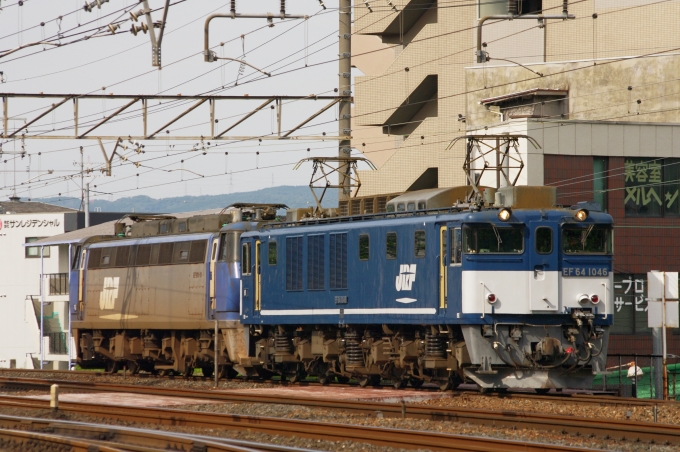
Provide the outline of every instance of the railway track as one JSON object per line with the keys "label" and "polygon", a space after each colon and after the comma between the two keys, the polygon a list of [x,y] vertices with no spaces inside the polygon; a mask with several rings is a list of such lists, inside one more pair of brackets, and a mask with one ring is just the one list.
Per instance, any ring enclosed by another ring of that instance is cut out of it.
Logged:
{"label": "railway track", "polygon": [[[5,377],[0,379],[0,386],[36,389],[46,389],[52,384],[59,384],[62,390],[114,392],[217,400],[228,403],[251,403],[294,405],[353,413],[370,416],[396,417],[437,421],[450,421],[498,427],[546,430],[572,434],[610,439],[640,441],[661,444],[680,444],[680,427],[674,425],[645,422],[563,416],[551,414],[487,410],[452,407],[432,407],[415,404],[344,400],[327,400],[315,398],[251,393],[245,394],[241,393],[188,389],[163,388],[91,382],[76,382],[53,380],[21,379]],[[26,403],[26,397],[0,397],[0,404]]]}
{"label": "railway track", "polygon": [[3,451],[9,442],[16,446],[22,445],[22,450],[38,449],[44,445],[67,445],[74,451],[92,452],[94,449],[102,452],[114,451],[163,452],[170,450],[183,451],[226,452],[313,452],[306,449],[205,436],[184,434],[136,428],[111,426],[69,421],[22,417],[4,416],[0,415],[0,446]]}
{"label": "railway track", "polygon": [[[525,452],[552,451],[582,451],[587,449],[576,447],[480,437],[439,433],[424,431],[369,427],[360,425],[328,423],[300,420],[247,416],[157,408],[132,407],[111,405],[103,406],[92,404],[61,402],[58,410],[63,412],[111,420],[159,425],[219,429],[254,432],[272,435],[292,436],[330,441],[350,441],[398,448],[447,452],[501,450],[508,452],[521,451]],[[20,397],[9,397],[1,396],[0,406],[5,407],[42,410],[48,409],[49,402],[30,400]],[[115,447],[109,450],[147,450],[138,448],[132,449],[115,449],[121,445],[117,442]]]}
{"label": "railway track", "polygon": [[[642,399],[615,396],[606,394],[595,395],[580,393],[566,393],[534,394],[522,392],[489,392],[483,393],[469,389],[455,389],[451,392],[458,396],[462,395],[497,398],[516,398],[532,400],[548,400],[553,403],[574,404],[572,403],[584,404],[649,407],[679,404],[674,400]],[[80,375],[94,377],[103,377],[124,378],[123,373],[113,374],[95,371],[42,370],[30,369],[1,369],[0,372],[6,372],[46,374]],[[421,387],[417,389],[411,388],[404,388],[399,390],[406,392],[441,392],[436,388]],[[164,377],[147,374],[133,376],[127,375],[128,380],[136,378],[142,379],[157,378],[181,379],[184,377]],[[332,385],[340,387],[355,387],[360,391],[359,384],[333,383]],[[316,382],[304,381],[293,385],[306,386],[322,386]],[[285,385],[290,383],[275,380],[262,380],[261,383]],[[200,376],[192,376],[189,380],[198,381],[212,381],[214,379]],[[395,389],[390,385],[384,386],[370,387],[374,389],[382,388],[391,390]],[[4,384],[7,380],[15,377],[0,377],[0,385]],[[247,381],[232,378],[231,382]],[[253,383],[250,379],[247,383]]]}

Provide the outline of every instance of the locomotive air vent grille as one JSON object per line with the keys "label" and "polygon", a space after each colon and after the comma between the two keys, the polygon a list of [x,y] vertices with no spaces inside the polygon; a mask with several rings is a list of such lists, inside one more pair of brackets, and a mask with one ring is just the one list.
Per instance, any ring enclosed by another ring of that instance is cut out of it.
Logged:
{"label": "locomotive air vent grille", "polygon": [[348,214],[348,202],[346,201],[339,201],[339,215],[342,216],[347,216]]}
{"label": "locomotive air vent grille", "polygon": [[302,267],[302,262],[303,244],[302,237],[286,237],[286,291],[301,291],[303,288],[302,282],[303,278]]}
{"label": "locomotive air vent grille", "polygon": [[350,203],[351,211],[351,215],[359,215],[361,212],[361,200],[352,200]]}
{"label": "locomotive air vent grille", "polygon": [[324,262],[324,235],[311,235],[307,237],[308,242],[307,247],[307,259],[308,279],[307,290],[325,290],[325,282],[324,277],[325,273]]}
{"label": "locomotive air vent grille", "polygon": [[366,214],[370,214],[374,213],[374,199],[370,198],[369,200],[368,198],[364,200],[364,212],[362,212]]}
{"label": "locomotive air vent grille", "polygon": [[386,211],[387,198],[385,197],[378,197],[377,200],[377,213],[385,213]]}
{"label": "locomotive air vent grille", "polygon": [[347,233],[329,234],[330,250],[330,290],[347,289]]}

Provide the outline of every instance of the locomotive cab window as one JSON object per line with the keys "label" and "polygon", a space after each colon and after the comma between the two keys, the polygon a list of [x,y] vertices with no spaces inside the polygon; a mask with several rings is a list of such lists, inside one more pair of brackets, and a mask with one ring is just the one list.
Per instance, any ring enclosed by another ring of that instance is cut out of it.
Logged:
{"label": "locomotive cab window", "polygon": [[450,252],[451,258],[451,264],[462,264],[462,237],[461,228],[460,227],[456,228],[450,228],[450,243],[451,248]]}
{"label": "locomotive cab window", "polygon": [[251,244],[248,242],[242,244],[241,253],[241,271],[242,275],[251,275]]}
{"label": "locomotive cab window", "polygon": [[553,232],[552,228],[548,227],[537,227],[535,234],[535,249],[538,254],[548,254],[552,253],[553,247]]}
{"label": "locomotive cab window", "polygon": [[524,240],[523,228],[518,226],[502,227],[498,227],[492,224],[481,224],[465,226],[463,230],[463,248],[466,254],[523,254]]}
{"label": "locomotive cab window", "polygon": [[388,232],[386,236],[386,259],[397,259],[397,232]]}
{"label": "locomotive cab window", "polygon": [[611,228],[592,225],[585,227],[564,227],[562,233],[562,248],[565,254],[611,254],[613,250],[613,234]]}
{"label": "locomotive cab window", "polygon": [[81,248],[81,246],[76,246],[74,250],[74,253],[72,257],[72,264],[71,268],[72,270],[76,270],[80,268]]}
{"label": "locomotive cab window", "polygon": [[426,234],[424,230],[415,231],[414,238],[414,250],[416,258],[421,258],[425,257],[426,249]]}
{"label": "locomotive cab window", "polygon": [[269,265],[277,265],[278,256],[277,243],[276,241],[269,241],[268,244],[268,261]]}
{"label": "locomotive cab window", "polygon": [[370,256],[370,238],[368,234],[360,234],[359,239],[359,259],[363,261],[369,260]]}
{"label": "locomotive cab window", "polygon": [[220,261],[235,262],[240,262],[240,257],[239,244],[240,236],[241,232],[230,232],[228,233],[223,233],[221,236],[221,242]]}

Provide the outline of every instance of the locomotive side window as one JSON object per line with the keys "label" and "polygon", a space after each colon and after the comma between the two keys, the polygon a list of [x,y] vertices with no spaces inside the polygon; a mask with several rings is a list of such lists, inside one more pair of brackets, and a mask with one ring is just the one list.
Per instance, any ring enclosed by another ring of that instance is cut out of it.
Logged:
{"label": "locomotive side window", "polygon": [[148,244],[138,246],[135,264],[137,266],[148,266],[150,262],[151,252],[152,245]]}
{"label": "locomotive side window", "polygon": [[[179,242],[174,244],[172,263],[184,263],[188,262],[191,242]],[[163,248],[161,245],[161,251]]]}
{"label": "locomotive side window", "polygon": [[268,261],[269,265],[277,265],[278,256],[277,243],[276,241],[269,241],[268,244]]}
{"label": "locomotive side window", "polygon": [[88,266],[86,267],[89,269],[94,269],[99,268],[99,264],[100,262],[102,249],[100,248],[96,248],[94,249],[90,249],[89,254]]}
{"label": "locomotive side window", "polygon": [[242,244],[241,255],[241,271],[242,275],[251,275],[251,244],[248,242]]}
{"label": "locomotive side window", "polygon": [[205,240],[196,240],[191,242],[190,241],[191,245],[189,257],[189,263],[200,263],[204,262],[206,257],[207,241]]}
{"label": "locomotive side window", "polygon": [[537,227],[535,235],[535,246],[537,254],[551,254],[553,247],[553,232],[552,228],[548,227]]}
{"label": "locomotive side window", "polygon": [[160,248],[160,244],[153,244],[151,248],[151,252],[150,256],[149,265],[157,265],[159,260]]}
{"label": "locomotive side window", "polygon": [[370,256],[370,239],[368,234],[360,234],[359,239],[359,259],[363,261],[369,260]]}
{"label": "locomotive side window", "polygon": [[606,227],[597,227],[591,225],[585,228],[564,227],[562,233],[562,248],[565,254],[604,254],[611,253],[613,247],[612,232],[610,228]]}
{"label": "locomotive side window", "polygon": [[115,267],[124,267],[128,265],[131,250],[132,246],[118,246],[116,254]]}
{"label": "locomotive side window", "polygon": [[451,264],[461,264],[462,260],[462,237],[461,228],[451,228],[450,231],[450,241],[451,247],[450,251],[451,259]]}
{"label": "locomotive side window", "polygon": [[424,230],[415,231],[414,238],[414,249],[416,258],[421,258],[425,257],[426,249],[426,234]]}
{"label": "locomotive side window", "polygon": [[103,248],[102,251],[100,262],[100,267],[108,267],[113,263],[115,256],[115,248],[111,247],[112,248]]}
{"label": "locomotive side window", "polygon": [[173,259],[172,260],[173,254],[173,249],[174,243],[161,243],[158,256],[158,265],[166,265],[171,263]]}
{"label": "locomotive side window", "polygon": [[187,223],[185,222],[179,222],[178,225],[178,231],[181,232],[186,232],[187,228]]}
{"label": "locomotive side window", "polygon": [[76,248],[75,246],[74,254],[72,258],[72,265],[70,269],[75,270],[79,269],[80,265],[81,251],[81,246],[77,246]]}
{"label": "locomotive side window", "polygon": [[388,232],[386,236],[386,259],[397,259],[397,232]]}
{"label": "locomotive side window", "polygon": [[523,228],[519,227],[497,227],[493,225],[484,224],[480,225],[465,226],[463,231],[464,233],[464,249],[466,253],[472,254],[523,253],[524,240],[523,239]]}
{"label": "locomotive side window", "polygon": [[398,204],[397,205],[397,212],[401,212],[405,211],[405,207],[404,203],[400,203]]}
{"label": "locomotive side window", "polygon": [[407,211],[415,211],[415,202],[411,202],[407,204]]}

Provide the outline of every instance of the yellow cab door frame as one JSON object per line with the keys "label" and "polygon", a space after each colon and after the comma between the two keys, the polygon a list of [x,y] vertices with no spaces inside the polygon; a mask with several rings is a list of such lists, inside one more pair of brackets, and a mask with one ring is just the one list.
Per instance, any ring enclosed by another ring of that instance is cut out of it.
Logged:
{"label": "yellow cab door frame", "polygon": [[440,242],[439,243],[440,248],[439,251],[439,275],[440,279],[439,284],[439,308],[443,309],[447,307],[447,264],[446,260],[447,246],[447,225],[442,225],[439,229]]}
{"label": "yellow cab door frame", "polygon": [[257,240],[255,244],[255,248],[254,253],[255,255],[254,264],[255,290],[255,311],[261,311],[261,261],[261,255],[260,251],[261,247],[261,241]]}

